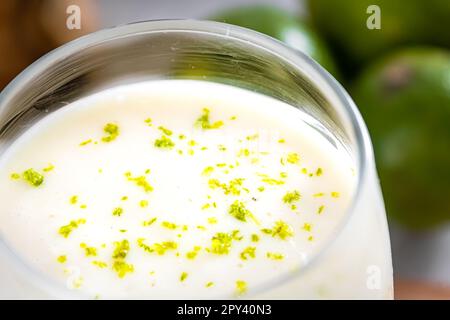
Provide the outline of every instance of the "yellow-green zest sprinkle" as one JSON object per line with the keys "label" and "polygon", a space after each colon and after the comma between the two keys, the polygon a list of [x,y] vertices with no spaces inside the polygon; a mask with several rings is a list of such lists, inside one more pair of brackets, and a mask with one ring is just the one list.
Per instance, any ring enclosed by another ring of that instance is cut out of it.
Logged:
{"label": "yellow-green zest sprinkle", "polygon": [[192,250],[186,253],[186,258],[191,260],[195,259],[201,249],[201,247],[199,246],[195,246]]}
{"label": "yellow-green zest sprinkle", "polygon": [[247,292],[247,284],[246,282],[241,280],[237,280],[236,283],[236,293],[237,295],[241,295]]}
{"label": "yellow-green zest sprinkle", "polygon": [[238,157],[248,157],[250,156],[250,152],[247,148],[243,148],[239,150],[237,154]]}
{"label": "yellow-green zest sprinkle", "polygon": [[76,195],[72,195],[74,196],[71,196],[69,200],[71,202],[69,203],[73,205],[76,204],[78,201],[78,196]]}
{"label": "yellow-green zest sprinkle", "polygon": [[107,263],[102,261],[94,260],[96,261],[92,261],[92,264],[102,269],[107,267]]}
{"label": "yellow-green zest sprinkle", "polygon": [[113,211],[113,213],[112,211],[113,216],[118,216],[120,217],[123,213],[123,208],[119,207],[116,207]]}
{"label": "yellow-green zest sprinkle", "polygon": [[271,235],[273,237],[279,237],[279,238],[284,240],[289,237],[293,237],[293,231],[292,227],[288,225],[288,224],[281,220],[277,221],[276,221],[272,229],[263,229],[261,230],[263,233]]}
{"label": "yellow-green zest sprinkle", "polygon": [[68,237],[72,232],[75,229],[79,227],[79,225],[87,223],[85,219],[79,219],[77,220],[73,220],[68,224],[59,228],[59,234],[63,236],[64,238],[68,238]]}
{"label": "yellow-green zest sprinkle", "polygon": [[300,160],[300,156],[296,153],[289,153],[286,158],[287,162],[291,163],[292,164],[297,164]]}
{"label": "yellow-green zest sprinkle", "polygon": [[232,245],[233,240],[238,241],[242,240],[242,236],[239,236],[239,230],[235,230],[229,233],[221,232],[216,233],[212,238],[211,248],[208,248],[207,251],[212,253],[215,254],[221,255],[228,254],[230,249]]}
{"label": "yellow-green zest sprinkle", "polygon": [[319,206],[319,207],[317,211],[318,214],[320,214],[324,211],[325,207],[326,206],[323,205]]}
{"label": "yellow-green zest sprinkle", "polygon": [[166,135],[169,136],[171,136],[173,132],[170,130],[162,126],[159,126],[158,129]]}
{"label": "yellow-green zest sprinkle", "polygon": [[207,176],[208,176],[214,171],[214,167],[210,166],[206,167],[202,172],[202,175]]}
{"label": "yellow-green zest sprinkle", "polygon": [[325,194],[321,192],[319,193],[317,193],[312,196],[314,197],[323,197]]}
{"label": "yellow-green zest sprinkle", "polygon": [[97,249],[94,247],[90,247],[85,243],[81,243],[80,246],[80,248],[84,249],[86,257],[87,256],[97,256]]}
{"label": "yellow-green zest sprinkle", "polygon": [[129,181],[134,182],[138,187],[142,188],[145,192],[149,192],[153,191],[153,189],[152,185],[148,182],[147,177],[143,175],[139,176],[133,177],[130,172],[128,172],[124,174],[128,180]]}
{"label": "yellow-green zest sprinkle", "polygon": [[217,222],[217,218],[213,217],[209,217],[207,220],[209,224],[216,224]]}
{"label": "yellow-green zest sprinkle", "polygon": [[282,180],[273,179],[275,178],[270,178],[268,175],[264,174],[259,174],[257,175],[261,177],[261,181],[270,185],[282,185],[286,182]]}
{"label": "yellow-green zest sprinkle", "polygon": [[146,200],[141,200],[139,203],[140,207],[145,208],[147,207],[149,202]]}
{"label": "yellow-green zest sprinkle", "polygon": [[66,262],[67,260],[67,259],[66,255],[60,255],[57,259],[58,262],[62,264]]}
{"label": "yellow-green zest sprinkle", "polygon": [[182,272],[180,276],[180,282],[181,282],[185,281],[188,276],[188,273],[184,272]]}
{"label": "yellow-green zest sprinkle", "polygon": [[323,169],[319,167],[316,171],[316,176],[321,176],[323,173]]}
{"label": "yellow-green zest sprinkle", "polygon": [[163,221],[161,224],[162,227],[173,230],[177,228],[177,225],[174,223],[169,222],[167,221]]}
{"label": "yellow-green zest sprinkle", "polygon": [[22,176],[24,180],[28,182],[31,186],[37,187],[41,185],[44,181],[44,176],[37,171],[32,168],[29,169],[23,172]]}
{"label": "yellow-green zest sprinkle", "polygon": [[308,232],[311,232],[312,226],[310,223],[304,223],[303,227],[301,228],[304,230]]}
{"label": "yellow-green zest sprinkle", "polygon": [[221,183],[219,180],[215,179],[209,179],[208,184],[211,189],[215,189],[220,188],[222,189],[225,195],[231,194],[234,195],[239,195],[241,194],[241,190],[247,190],[243,187],[243,183],[244,179],[242,178],[236,178],[229,181],[228,184],[224,183]]}
{"label": "yellow-green zest sprinkle", "polygon": [[50,163],[47,167],[43,168],[43,171],[46,172],[50,172],[50,171],[54,170],[55,166],[51,164]]}
{"label": "yellow-green zest sprinkle", "polygon": [[234,217],[238,220],[245,222],[247,222],[247,218],[250,218],[257,223],[259,223],[258,222],[253,215],[245,206],[243,202],[236,200],[235,202],[230,205],[228,212],[229,214]]}
{"label": "yellow-green zest sprinkle", "polygon": [[119,278],[123,278],[126,274],[134,271],[134,266],[125,262],[127,256],[130,249],[129,241],[125,239],[121,241],[114,242],[115,248],[112,256],[113,260],[113,265],[112,267],[119,277]]}
{"label": "yellow-green zest sprinkle", "polygon": [[256,247],[252,247],[250,246],[246,248],[240,253],[240,258],[243,260],[248,260],[250,258],[255,258],[256,254],[255,256]]}
{"label": "yellow-green zest sprinkle", "polygon": [[165,149],[172,149],[175,145],[175,143],[168,137],[166,135],[162,135],[161,138],[155,140],[154,142],[154,146],[158,148]]}
{"label": "yellow-green zest sprinkle", "polygon": [[251,237],[251,241],[254,242],[258,242],[259,240],[259,236],[256,234],[252,234]]}
{"label": "yellow-green zest sprinkle", "polygon": [[331,197],[336,198],[338,198],[340,196],[339,192],[331,192]]}
{"label": "yellow-green zest sprinkle", "polygon": [[214,286],[214,282],[209,281],[211,282],[207,282],[205,286],[206,288],[210,288],[210,287]]}
{"label": "yellow-green zest sprinkle", "polygon": [[266,257],[272,260],[282,260],[284,259],[284,255],[279,253],[269,252],[267,252],[266,255]]}
{"label": "yellow-green zest sprinkle", "polygon": [[144,227],[145,226],[149,226],[153,224],[155,221],[156,223],[157,218],[155,217],[147,221],[145,221],[142,223]]}
{"label": "yellow-green zest sprinkle", "polygon": [[10,175],[11,179],[16,180],[20,179],[21,175],[20,177],[20,174],[16,173],[13,173]]}
{"label": "yellow-green zest sprinkle", "polygon": [[284,203],[291,204],[300,200],[301,196],[300,192],[299,192],[296,190],[292,191],[290,191],[285,194],[282,199]]}
{"label": "yellow-green zest sprinkle", "polygon": [[119,129],[118,125],[111,123],[109,123],[104,126],[103,130],[106,135],[103,138],[102,136],[102,141],[105,142],[109,142],[113,141],[118,137],[119,133]]}
{"label": "yellow-green zest sprinkle", "polygon": [[147,245],[144,243],[145,239],[141,238],[140,238],[136,241],[138,242],[138,246],[146,251],[146,252],[151,253],[156,253],[159,255],[163,255],[169,250],[174,250],[178,248],[178,246],[176,242],[170,241],[166,241],[159,243],[155,243],[152,245]]}
{"label": "yellow-green zest sprinkle", "polygon": [[84,146],[89,144],[93,142],[93,140],[91,139],[87,139],[89,140],[86,140],[80,143],[79,146]]}
{"label": "yellow-green zest sprinkle", "polygon": [[205,107],[202,111],[202,115],[196,120],[195,125],[196,126],[201,128],[204,130],[217,129],[223,126],[223,121],[217,121],[213,123],[210,122],[210,110],[206,108]]}

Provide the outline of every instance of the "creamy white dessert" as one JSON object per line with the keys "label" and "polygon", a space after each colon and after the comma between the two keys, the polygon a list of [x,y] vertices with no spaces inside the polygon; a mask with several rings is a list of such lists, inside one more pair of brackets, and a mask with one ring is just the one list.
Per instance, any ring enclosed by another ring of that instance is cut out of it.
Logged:
{"label": "creamy white dessert", "polygon": [[298,109],[263,95],[229,86],[198,81],[168,80],[145,82],[112,88],[77,101],[49,115],[34,125],[10,146],[0,159],[0,231],[6,242],[28,263],[69,288],[89,297],[110,298],[198,298],[243,297],[279,277],[302,270],[330,242],[347,216],[356,186],[355,164],[346,152],[310,125],[315,121]]}

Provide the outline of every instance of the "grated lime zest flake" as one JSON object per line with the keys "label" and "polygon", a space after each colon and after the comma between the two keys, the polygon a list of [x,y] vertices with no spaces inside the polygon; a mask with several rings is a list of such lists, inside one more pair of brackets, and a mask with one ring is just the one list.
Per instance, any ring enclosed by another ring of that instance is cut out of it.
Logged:
{"label": "grated lime zest flake", "polygon": [[93,142],[93,141],[92,139],[88,139],[84,141],[83,141],[78,145],[80,146],[85,146]]}
{"label": "grated lime zest flake", "polygon": [[137,241],[139,247],[143,249],[147,252],[150,253],[156,253],[159,255],[163,255],[169,250],[174,250],[178,248],[178,244],[176,242],[172,241],[166,241],[159,243],[155,243],[151,245],[148,245],[144,243],[145,239],[140,237]]}
{"label": "grated lime zest flake", "polygon": [[43,169],[44,172],[49,172],[55,169],[55,166],[52,164],[48,164],[48,166],[44,168]]}
{"label": "grated lime zest flake", "polygon": [[180,276],[180,282],[184,282],[187,278],[188,277],[188,273],[186,272],[182,272]]}
{"label": "grated lime zest flake", "polygon": [[102,269],[106,268],[108,266],[106,262],[95,260],[96,261],[92,261],[92,264]]}
{"label": "grated lime zest flake", "polygon": [[294,190],[292,191],[288,191],[283,197],[283,202],[287,204],[292,204],[299,201],[301,199],[301,195],[299,191],[298,190]]}
{"label": "grated lime zest flake", "polygon": [[243,239],[240,235],[239,237],[239,233],[238,229],[233,231],[229,233],[222,232],[219,232],[214,235],[211,240],[211,247],[206,249],[208,252],[219,255],[223,255],[228,254],[231,248],[233,240],[234,241],[239,241]]}
{"label": "grated lime zest flake", "polygon": [[70,204],[74,205],[77,204],[78,200],[78,196],[76,195],[72,195],[74,196],[71,196],[69,200]]}
{"label": "grated lime zest flake", "polygon": [[302,229],[308,232],[311,232],[312,228],[312,225],[309,223],[304,223]]}
{"label": "grated lime zest flake", "polygon": [[250,246],[246,248],[240,253],[240,258],[243,260],[248,260],[250,258],[254,258],[256,257],[255,250],[256,252],[256,247],[252,247]]}
{"label": "grated lime zest flake", "polygon": [[139,202],[139,206],[142,208],[144,208],[148,207],[149,202],[147,201],[149,200],[142,200]]}
{"label": "grated lime zest flake", "polygon": [[245,281],[241,280],[237,280],[236,283],[236,294],[239,296],[245,294],[247,291],[247,283]]}
{"label": "grated lime zest flake", "polygon": [[118,125],[113,123],[108,123],[104,126],[103,130],[106,135],[102,137],[102,139],[101,140],[106,143],[108,143],[114,141],[118,136],[120,132],[119,129]]}
{"label": "grated lime zest flake", "polygon": [[247,222],[248,218],[252,219],[255,223],[259,224],[259,222],[250,211],[251,210],[248,210],[243,202],[236,200],[230,206],[228,212],[230,215],[243,222]]}
{"label": "grated lime zest flake", "polygon": [[64,237],[64,238],[68,238],[72,231],[78,228],[79,226],[79,225],[87,223],[85,219],[79,219],[77,220],[73,220],[69,222],[70,223],[61,227],[60,226],[58,233]]}
{"label": "grated lime zest flake", "polygon": [[37,187],[41,185],[44,181],[44,176],[40,173],[32,168],[25,170],[22,175],[23,179],[28,182],[31,186]]}
{"label": "grated lime zest flake", "polygon": [[241,190],[249,190],[243,187],[244,178],[236,178],[231,180],[226,183],[222,183],[217,179],[209,179],[208,184],[209,188],[214,189],[220,188],[226,196],[227,195],[231,194],[234,195],[239,195],[241,194]]}
{"label": "grated lime zest flake", "polygon": [[113,261],[112,269],[116,272],[119,278],[123,278],[129,273],[134,272],[134,265],[130,264],[125,261],[130,249],[129,241],[125,239],[121,241],[114,242],[115,248],[112,255]]}
{"label": "grated lime zest flake", "polygon": [[214,171],[214,167],[210,166],[207,167],[203,169],[205,170],[202,171],[202,175],[204,176],[208,176]]}
{"label": "grated lime zest flake", "polygon": [[80,248],[84,249],[86,257],[87,256],[97,256],[97,249],[94,247],[90,247],[85,243],[81,243],[80,246]]}
{"label": "grated lime zest flake", "polygon": [[339,198],[340,197],[340,193],[338,192],[331,192],[331,197],[335,198]]}
{"label": "grated lime zest flake", "polygon": [[16,173],[12,173],[10,176],[10,177],[12,180],[16,180],[20,179],[21,175],[20,177],[20,174]]}
{"label": "grated lime zest flake", "polygon": [[199,246],[194,246],[193,250],[190,251],[186,253],[186,258],[192,260],[196,258],[198,254],[201,249],[201,247]]}
{"label": "grated lime zest flake", "polygon": [[151,192],[154,190],[152,186],[148,181],[146,176],[142,175],[133,177],[131,173],[132,172],[126,172],[125,175],[128,181],[133,182],[139,187],[143,189],[146,193]]}
{"label": "grated lime zest flake", "polygon": [[285,181],[277,179],[272,178],[265,174],[258,173],[257,175],[261,178],[261,181],[269,185],[282,185],[286,182]]}
{"label": "grated lime zest flake", "polygon": [[223,121],[217,121],[213,123],[211,123],[210,118],[210,110],[206,108],[203,108],[201,116],[196,120],[194,126],[202,129],[205,130],[219,129],[220,128],[224,125]]}
{"label": "grated lime zest flake", "polygon": [[282,260],[284,259],[284,255],[280,253],[271,252],[267,252],[266,255],[266,257],[272,260]]}
{"label": "grated lime zest flake", "polygon": [[321,176],[323,173],[323,169],[319,167],[316,171],[316,176]]}
{"label": "grated lime zest flake", "polygon": [[155,140],[154,142],[154,146],[161,149],[172,149],[175,145],[175,144],[168,136],[164,135],[163,134],[160,138]]}
{"label": "grated lime zest flake", "polygon": [[297,153],[291,152],[293,153],[288,153],[286,160],[288,163],[295,164],[299,163],[300,159],[300,157],[298,153]]}
{"label": "grated lime zest flake", "polygon": [[281,220],[277,220],[271,229],[267,228],[260,230],[264,233],[272,236],[273,237],[278,237],[283,240],[284,240],[294,235],[293,230],[293,228],[285,222]]}
{"label": "grated lime zest flake", "polygon": [[157,217],[155,217],[147,221],[145,221],[141,224],[144,226],[149,226],[153,224],[153,223],[157,221]]}
{"label": "grated lime zest flake", "polygon": [[174,223],[167,221],[163,221],[161,224],[162,227],[173,230],[177,229],[178,226]]}
{"label": "grated lime zest flake", "polygon": [[158,129],[159,130],[163,133],[168,136],[170,136],[174,133],[172,131],[162,126],[159,126]]}
{"label": "grated lime zest flake", "polygon": [[259,236],[256,234],[252,234],[251,237],[251,241],[254,242],[259,242]]}
{"label": "grated lime zest flake", "polygon": [[113,209],[113,213],[112,211],[113,216],[118,216],[120,217],[123,213],[124,209],[123,211],[123,208],[119,207],[115,207],[117,208]]}

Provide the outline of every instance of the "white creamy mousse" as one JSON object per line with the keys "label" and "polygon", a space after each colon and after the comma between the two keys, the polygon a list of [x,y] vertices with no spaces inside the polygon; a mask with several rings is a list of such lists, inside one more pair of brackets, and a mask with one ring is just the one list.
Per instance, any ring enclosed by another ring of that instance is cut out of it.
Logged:
{"label": "white creamy mousse", "polygon": [[110,298],[212,298],[242,296],[277,277],[302,268],[332,236],[345,217],[355,186],[354,165],[348,156],[308,124],[309,118],[296,108],[266,96],[230,86],[199,81],[167,80],[145,82],[113,88],[74,102],[49,115],[34,125],[12,144],[0,158],[0,231],[7,243],[31,265],[62,284],[89,297]]}

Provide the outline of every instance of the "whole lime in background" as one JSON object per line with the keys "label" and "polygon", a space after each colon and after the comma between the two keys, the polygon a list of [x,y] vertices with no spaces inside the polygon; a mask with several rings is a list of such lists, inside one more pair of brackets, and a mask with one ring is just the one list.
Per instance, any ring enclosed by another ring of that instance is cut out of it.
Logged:
{"label": "whole lime in background", "polygon": [[[371,59],[376,58],[392,49],[405,45],[433,44],[450,46],[450,0],[410,0],[406,1],[392,0],[306,0],[311,22],[330,43],[346,67],[346,72],[351,74],[353,70],[367,62]],[[371,14],[366,11],[370,5],[377,5],[380,9],[380,29],[368,29],[366,23],[368,18]]]}
{"label": "whole lime in background", "polygon": [[337,70],[329,51],[322,39],[305,23],[296,16],[279,8],[267,5],[254,5],[227,10],[209,19],[232,24],[251,29],[266,34],[283,42],[295,49],[302,51],[310,56],[336,77],[337,75]]}
{"label": "whole lime in background", "polygon": [[400,51],[383,58],[365,70],[355,83],[351,91],[354,98],[363,115],[372,137],[380,177],[388,214],[405,225],[418,229],[432,227],[450,219],[450,51],[434,48],[413,48]]}

